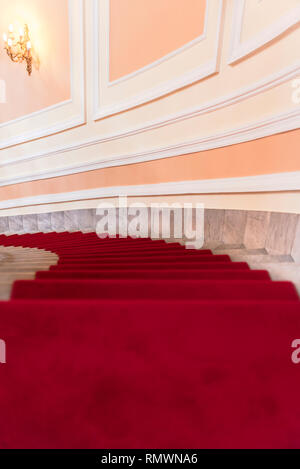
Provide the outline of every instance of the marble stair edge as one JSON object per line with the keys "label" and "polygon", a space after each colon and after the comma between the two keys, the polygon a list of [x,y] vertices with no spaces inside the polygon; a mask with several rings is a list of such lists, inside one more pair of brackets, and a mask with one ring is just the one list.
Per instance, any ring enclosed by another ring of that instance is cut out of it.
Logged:
{"label": "marble stair edge", "polygon": [[[284,255],[290,256],[295,263],[300,263],[300,215],[285,213],[215,209],[206,209],[204,213],[204,247],[221,250],[226,249],[243,249],[247,250],[264,249],[267,255],[276,256]],[[79,209],[75,210],[60,211],[45,213],[0,217],[0,233],[7,234],[17,234],[54,231],[58,232],[67,231],[71,232],[78,231],[86,232],[95,231],[97,222],[96,209]],[[187,239],[175,239],[180,242],[186,243]],[[172,238],[165,241],[175,240]]]}

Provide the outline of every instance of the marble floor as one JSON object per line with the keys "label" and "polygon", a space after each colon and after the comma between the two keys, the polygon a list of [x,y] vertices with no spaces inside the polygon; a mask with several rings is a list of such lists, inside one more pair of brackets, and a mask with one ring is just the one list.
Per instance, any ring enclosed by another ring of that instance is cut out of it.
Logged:
{"label": "marble floor", "polygon": [[33,248],[11,247],[6,247],[0,246],[0,300],[6,300],[10,298],[10,294],[13,282],[20,279],[33,279],[37,270],[47,270],[52,265],[57,263],[58,257],[57,255],[48,251]]}
{"label": "marble floor", "polygon": [[233,261],[243,261],[248,263],[252,269],[260,269],[267,270],[270,274],[272,280],[289,281],[293,282],[300,296],[300,263],[295,261],[291,255],[270,255],[266,249],[247,249],[241,246],[234,247],[223,245],[212,250],[216,254],[228,254]]}
{"label": "marble floor", "polygon": [[[47,270],[51,265],[56,264],[58,257],[56,254],[35,248],[7,247],[0,246],[0,300],[5,300],[9,299],[12,285],[15,280],[22,279],[33,279],[37,270]],[[266,249],[247,249],[241,245],[226,245],[222,244],[212,249],[215,254],[228,254],[233,261],[247,261],[252,269],[264,269],[268,270],[273,280],[280,280],[293,281],[300,295],[300,263],[296,262],[290,255],[272,255],[268,253]]]}

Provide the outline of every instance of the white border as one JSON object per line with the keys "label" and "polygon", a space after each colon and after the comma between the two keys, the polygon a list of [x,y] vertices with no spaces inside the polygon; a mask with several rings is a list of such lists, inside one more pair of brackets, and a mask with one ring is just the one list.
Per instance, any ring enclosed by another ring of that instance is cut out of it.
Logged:
{"label": "white border", "polygon": [[68,0],[69,18],[70,59],[71,98],[62,102],[44,108],[38,111],[18,117],[18,118],[0,124],[0,129],[20,122],[52,111],[62,107],[73,103],[75,94],[73,64],[73,35],[74,27],[71,12],[76,5],[73,1],[76,1],[79,10],[80,26],[78,33],[80,37],[80,50],[79,50],[81,74],[80,81],[80,110],[79,114],[52,126],[42,129],[35,130],[11,137],[5,140],[0,140],[0,150],[5,148],[60,132],[85,123],[86,122],[85,111],[84,69],[84,49],[83,16],[83,0]]}
{"label": "white border", "polygon": [[[208,0],[206,0],[206,7],[204,23],[203,33],[179,48],[169,53],[147,65],[142,67],[139,69],[123,76],[118,79],[110,81],[110,61],[108,60],[106,65],[107,67],[107,77],[108,87],[113,86],[120,83],[132,78],[164,62],[186,50],[202,41],[206,38],[207,31],[208,13],[209,10],[208,5]],[[110,55],[110,2],[109,0],[108,13],[108,18],[107,22],[108,26],[107,37],[107,57],[111,56]]]}
{"label": "white border", "polygon": [[0,179],[0,187],[10,185],[37,180],[52,178],[110,167],[132,164],[183,155],[222,147],[245,142],[264,137],[273,135],[295,129],[300,127],[300,108],[279,114],[247,125],[212,135],[183,142],[180,144],[161,147],[138,153],[121,154],[110,157],[103,155],[99,158],[91,162],[86,162],[75,165],[71,165],[62,169],[48,170],[39,171],[33,175],[23,176],[24,175]]}
{"label": "white border", "polygon": [[[169,80],[130,98],[111,105],[102,106],[100,103],[101,99],[99,93],[100,89],[99,62],[99,0],[93,0],[94,29],[93,33],[94,41],[94,93],[94,120],[98,120],[138,106],[173,92],[181,88],[196,82],[211,75],[217,71],[217,63],[219,47],[219,40],[221,24],[223,4],[223,0],[219,0],[218,25],[216,36],[216,41],[214,57],[206,63],[172,80]],[[151,65],[153,67],[170,58],[170,55],[163,58]],[[149,66],[138,71],[138,73],[144,72],[149,69]],[[182,48],[177,51],[173,51],[172,55],[182,52]],[[109,60],[108,50],[106,46],[107,63]],[[108,64],[106,63],[105,67],[108,68]],[[109,23],[108,25],[108,35],[109,33]]]}
{"label": "white border", "polygon": [[255,37],[244,42],[241,42],[241,35],[244,17],[245,5],[245,0],[234,0],[234,8],[232,30],[230,49],[228,63],[233,64],[240,60],[269,42],[289,29],[300,21],[300,6],[290,11],[279,20],[272,25],[266,28],[262,32],[258,33]]}
{"label": "white border", "polygon": [[0,123],[0,129],[10,125],[13,125],[22,121],[28,119],[38,116],[46,112],[55,110],[68,104],[71,104],[73,101],[72,97],[73,93],[72,90],[72,86],[71,88],[71,98],[67,100],[54,104],[41,109],[42,110],[35,111],[29,114],[26,114],[14,119]]}
{"label": "white border", "polygon": [[[163,118],[147,122],[140,126],[124,129],[120,132],[111,134],[104,137],[94,137],[66,145],[57,146],[51,150],[47,150],[19,158],[11,158],[0,161],[0,168],[4,168],[13,165],[21,164],[25,161],[34,161],[64,153],[82,149],[92,146],[139,134],[144,132],[149,131],[212,112],[235,104],[273,88],[298,76],[300,72],[300,60],[294,64],[251,85],[240,89],[230,94],[212,101],[207,102],[199,106],[188,109],[183,112],[173,114]],[[99,160],[92,162],[93,165],[98,163],[102,164],[105,160],[106,168],[115,165],[106,158],[104,161],[103,156]],[[128,164],[129,157],[123,164]],[[149,153],[147,161],[151,160]],[[66,168],[66,174],[68,174],[68,168]]]}
{"label": "white border", "polygon": [[181,181],[155,184],[120,186],[116,186],[77,191],[64,193],[50,194],[7,200],[0,203],[0,210],[5,209],[37,205],[103,198],[108,198],[122,196],[146,196],[194,194],[212,194],[235,193],[286,191],[300,190],[300,171],[297,172],[293,172],[269,174],[254,176],[219,179],[197,180]]}

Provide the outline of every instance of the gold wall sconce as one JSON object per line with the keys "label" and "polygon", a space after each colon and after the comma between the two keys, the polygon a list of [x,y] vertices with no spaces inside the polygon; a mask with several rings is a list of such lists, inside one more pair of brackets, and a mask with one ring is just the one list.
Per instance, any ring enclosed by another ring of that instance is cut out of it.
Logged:
{"label": "gold wall sconce", "polygon": [[30,39],[29,34],[29,29],[27,24],[25,24],[24,29],[20,29],[19,34],[14,34],[14,29],[12,23],[9,27],[9,34],[4,33],[3,37],[5,44],[5,49],[8,55],[13,62],[18,63],[26,62],[26,70],[30,76],[32,72],[32,54],[31,52],[32,48]]}

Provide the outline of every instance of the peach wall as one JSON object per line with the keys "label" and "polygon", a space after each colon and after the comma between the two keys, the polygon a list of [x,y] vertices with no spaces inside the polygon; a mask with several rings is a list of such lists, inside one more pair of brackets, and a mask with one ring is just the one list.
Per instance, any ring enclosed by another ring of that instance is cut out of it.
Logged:
{"label": "peach wall", "polygon": [[[68,8],[68,0],[29,0],[25,2],[21,0],[0,0],[0,43],[1,47],[0,60],[0,78],[6,82],[6,103],[0,105],[0,124],[34,112],[69,99],[71,94],[70,85],[70,54]],[[13,64],[2,49],[4,42],[1,34],[8,31],[9,23],[13,23],[17,31],[27,22],[29,26],[33,46],[40,62],[38,71],[34,66],[31,77],[26,74],[25,64]]]}
{"label": "peach wall", "polygon": [[112,81],[131,73],[157,60],[191,41],[203,33],[206,7],[206,0],[157,0],[110,0],[110,80]]}
{"label": "peach wall", "polygon": [[136,164],[91,171],[65,176],[2,187],[0,187],[0,200],[10,199],[63,192],[82,190],[103,187],[130,185],[150,184],[174,181],[235,177],[295,171],[300,171],[300,162],[298,151],[300,144],[300,129],[248,142],[207,151],[154,161]]}
{"label": "peach wall", "polygon": [[[85,18],[85,67],[86,125],[75,125],[69,130],[8,147],[0,152],[0,183],[38,177],[46,172],[50,174],[71,171],[78,167],[139,154],[155,154],[159,150],[187,145],[195,141],[220,143],[219,135],[231,135],[223,141],[228,143],[249,138],[249,142],[206,151],[153,161],[86,172],[0,187],[0,200],[70,191],[70,204],[72,205],[72,192],[86,189],[124,185],[151,184],[162,182],[248,176],[295,171],[300,171],[300,161],[297,151],[300,142],[299,129],[252,141],[265,129],[269,133],[296,128],[300,118],[296,113],[299,104],[293,102],[292,76],[285,72],[299,62],[298,44],[300,40],[300,28],[295,27],[232,66],[228,64],[233,20],[233,1],[224,1],[219,41],[217,36],[218,0],[208,0],[207,39],[155,67],[128,80],[108,86],[106,65],[108,20],[106,8],[109,0],[99,0],[99,90],[94,88],[95,68],[94,37],[91,32],[94,11],[92,0],[85,0],[83,16],[78,7],[76,15]],[[133,63],[136,59],[140,60],[139,51],[125,55],[120,53],[124,45],[121,38],[114,44],[117,67],[121,66],[124,57],[124,70],[117,70],[114,79],[138,68],[181,45],[185,28],[177,28],[173,37],[169,34],[179,17],[162,22],[159,15],[160,24],[155,26],[155,38],[152,32],[153,24],[143,31],[146,46],[142,48],[144,63]],[[178,73],[188,73],[212,60],[218,54],[216,72],[157,99],[151,99],[151,88],[158,83],[166,84],[178,78]],[[133,90],[150,96],[147,102],[102,119],[94,116],[95,107],[122,103],[131,97]],[[125,32],[130,36],[135,21],[126,6],[134,0],[112,0],[113,23],[121,22]],[[10,127],[4,127],[1,132],[9,132],[12,137],[20,132],[36,131],[35,119],[28,119]],[[142,3],[153,9],[168,5],[167,15],[180,0],[135,0],[137,10]],[[255,37],[261,30],[261,23],[256,22],[255,15],[246,14],[243,30]],[[60,108],[52,113],[53,122],[71,119],[73,110]],[[47,0],[14,0],[5,4],[5,12],[11,4],[20,3],[26,11],[27,5],[38,4]],[[61,30],[63,21],[59,14],[51,21],[52,29]],[[185,19],[185,24],[194,25],[194,33],[187,40],[202,32],[196,28],[195,16]],[[185,0],[186,15],[190,10],[186,5],[204,6],[199,0]],[[249,194],[234,194],[232,198],[242,199],[246,209]],[[72,49],[77,55],[81,38],[77,35],[76,41],[72,39]],[[272,5],[272,18],[277,20],[279,5],[275,1]],[[48,113],[36,118],[49,126]],[[61,0],[46,1],[49,6],[56,4],[59,13]],[[154,44],[157,39],[164,51],[155,52]],[[18,101],[27,104],[21,86]],[[214,108],[210,113],[209,106],[216,102],[226,103]],[[259,197],[269,200],[272,195],[262,193]],[[245,89],[253,90],[253,94],[243,95]],[[234,94],[238,100],[225,100]],[[75,79],[74,88],[79,92],[79,86]],[[260,88],[265,79],[269,86]],[[74,144],[76,148],[71,151],[66,148]],[[0,50],[0,62],[5,57]],[[134,46],[133,34],[130,47]],[[276,77],[282,77],[282,81],[276,81]],[[190,112],[188,118],[180,118]],[[175,122],[171,116],[179,116]],[[0,113],[5,108],[1,104]]]}
{"label": "peach wall", "polygon": [[278,0],[274,2],[274,0],[245,0],[245,7],[243,21],[243,26],[241,34],[241,40],[244,41],[253,38],[257,34],[262,32],[267,28],[279,21],[282,17],[298,7],[299,7],[299,0]]}

